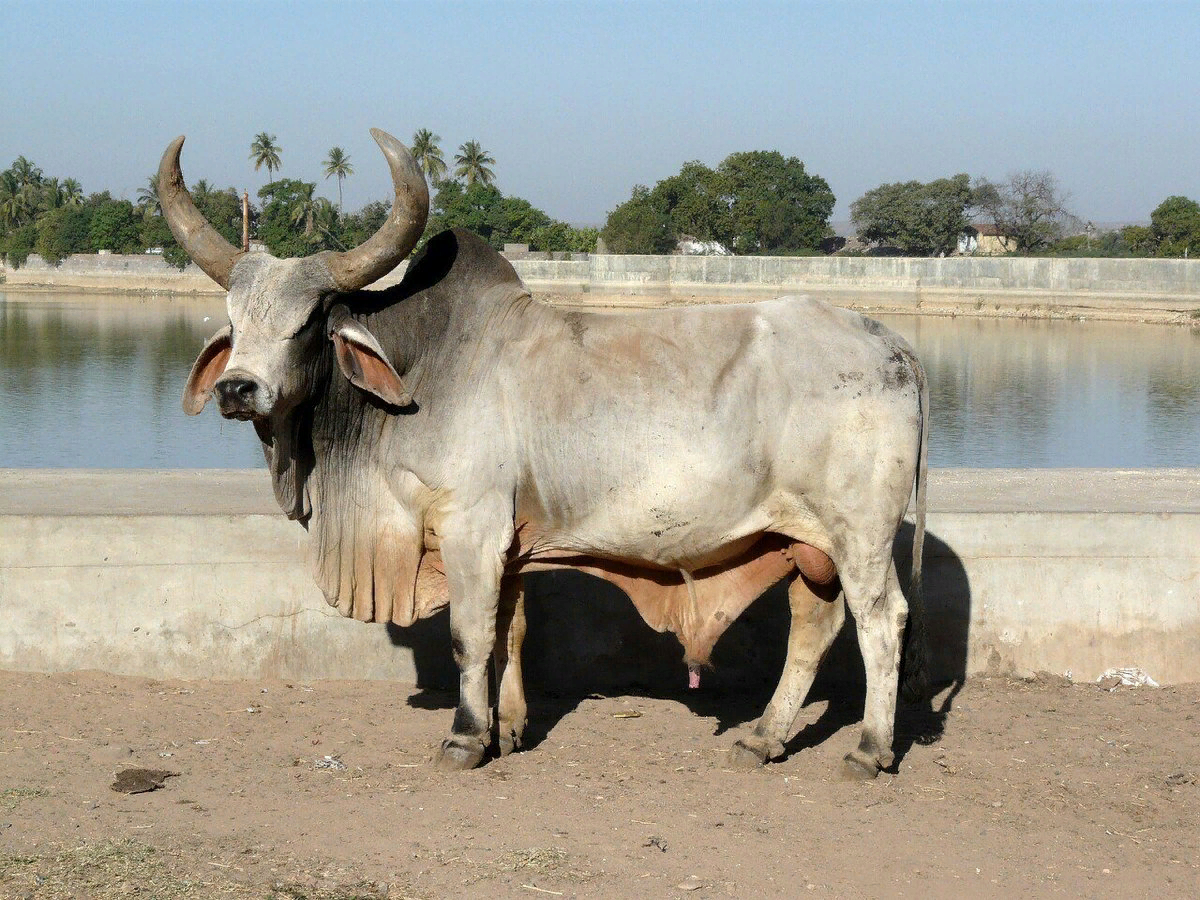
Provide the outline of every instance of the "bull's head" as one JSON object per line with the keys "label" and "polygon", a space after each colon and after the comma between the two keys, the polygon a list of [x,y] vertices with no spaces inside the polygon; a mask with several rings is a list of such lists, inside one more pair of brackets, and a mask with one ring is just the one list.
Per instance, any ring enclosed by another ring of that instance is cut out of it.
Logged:
{"label": "bull's head", "polygon": [[278,499],[291,516],[307,515],[295,468],[291,412],[310,395],[331,341],[338,367],[351,381],[393,405],[407,406],[412,397],[373,335],[354,320],[336,297],[362,288],[388,273],[406,257],[423,233],[430,199],[425,178],[409,151],[392,136],[373,128],[372,134],[389,163],[395,196],[389,218],[371,238],[355,249],[344,252],[325,251],[300,259],[278,259],[266,253],[246,253],[228,243],[195,207],[185,187],[179,161],[184,136],[172,141],[163,155],[158,174],[159,201],[173,234],[195,263],[226,290],[229,323],[208,341],[194,364],[182,397],[186,413],[196,415],[215,394],[223,417],[253,421],[272,461]]}
{"label": "bull's head", "polygon": [[174,236],[201,269],[228,291],[227,306],[230,324],[213,336],[198,357],[185,388],[183,406],[188,415],[200,413],[210,396],[216,395],[223,417],[260,421],[288,411],[309,391],[307,380],[324,341],[332,339],[340,366],[353,381],[366,381],[364,374],[382,367],[388,377],[370,378],[371,387],[388,402],[406,406],[410,399],[373,337],[334,304],[338,294],[359,290],[389,272],[407,256],[423,232],[430,200],[424,175],[407,149],[392,136],[373,128],[372,134],[388,161],[395,191],[392,212],[377,233],[357,248],[344,252],[325,251],[300,259],[278,259],[266,253],[244,253],[227,242],[197,211],[184,185],[179,159],[184,137],[173,140],[162,157],[158,179],[160,204]]}

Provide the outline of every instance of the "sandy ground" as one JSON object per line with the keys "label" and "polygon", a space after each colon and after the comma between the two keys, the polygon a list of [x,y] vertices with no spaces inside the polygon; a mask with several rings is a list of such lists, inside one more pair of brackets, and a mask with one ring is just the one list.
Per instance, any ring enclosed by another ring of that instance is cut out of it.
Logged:
{"label": "sandy ground", "polygon": [[[0,672],[0,898],[221,897],[327,898],[788,896],[863,897],[1200,897],[1200,685],[1153,689],[1074,684],[1054,677],[1025,681],[981,677],[934,700],[948,712],[902,711],[898,770],[866,785],[840,780],[839,759],[855,743],[862,696],[841,690],[807,705],[786,759],[750,773],[726,768],[726,750],[758,712],[764,699],[712,688],[673,696],[533,697],[528,750],[465,774],[442,774],[427,763],[450,722],[452,695],[379,682],[160,681],[87,672],[49,675]],[[110,788],[118,771],[137,767],[174,772],[157,791],[125,795]]]}

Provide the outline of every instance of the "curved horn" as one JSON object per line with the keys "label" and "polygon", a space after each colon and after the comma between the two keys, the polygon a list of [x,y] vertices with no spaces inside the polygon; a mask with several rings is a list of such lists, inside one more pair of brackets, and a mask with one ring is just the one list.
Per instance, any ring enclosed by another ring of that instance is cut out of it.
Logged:
{"label": "curved horn", "polygon": [[388,161],[395,191],[392,210],[382,226],[371,238],[353,250],[329,254],[326,260],[336,288],[343,292],[358,290],[382,277],[398,265],[414,247],[424,230],[429,210],[429,192],[424,174],[406,147],[392,136],[373,127],[370,132]]}
{"label": "curved horn", "polygon": [[164,153],[158,171],[157,192],[162,211],[175,238],[196,264],[217,283],[228,291],[232,267],[244,253],[227,241],[203,216],[195,206],[185,186],[179,160],[185,137],[181,135],[171,142]]}

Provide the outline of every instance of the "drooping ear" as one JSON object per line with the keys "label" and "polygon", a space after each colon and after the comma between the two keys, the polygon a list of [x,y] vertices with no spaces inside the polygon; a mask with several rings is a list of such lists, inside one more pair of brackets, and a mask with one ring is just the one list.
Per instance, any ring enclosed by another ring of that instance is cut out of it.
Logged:
{"label": "drooping ear", "polygon": [[215,383],[224,371],[232,350],[232,328],[228,324],[209,339],[193,365],[183,393],[182,404],[184,412],[189,415],[199,414],[210,397]]}
{"label": "drooping ear", "polygon": [[332,309],[329,316],[329,334],[334,346],[339,367],[347,379],[357,387],[375,395],[386,403],[399,407],[406,407],[412,404],[412,395],[399,374],[391,364],[375,336],[363,325],[351,317],[347,306],[339,304]]}

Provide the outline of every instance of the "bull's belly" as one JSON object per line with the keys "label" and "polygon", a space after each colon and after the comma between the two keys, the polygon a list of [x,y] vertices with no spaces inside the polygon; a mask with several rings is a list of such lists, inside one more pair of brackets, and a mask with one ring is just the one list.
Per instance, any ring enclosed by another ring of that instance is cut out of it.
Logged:
{"label": "bull's belly", "polygon": [[773,529],[765,509],[752,508],[736,518],[709,514],[677,505],[660,504],[634,508],[610,508],[575,522],[550,527],[533,519],[521,519],[518,523],[522,555],[529,559],[546,561],[559,556],[581,555],[640,564],[660,569],[692,571],[721,563],[742,553],[764,532]]}

